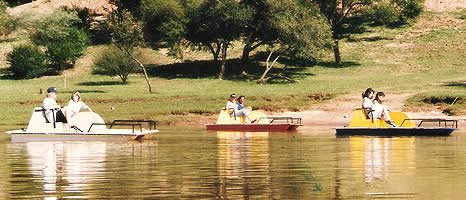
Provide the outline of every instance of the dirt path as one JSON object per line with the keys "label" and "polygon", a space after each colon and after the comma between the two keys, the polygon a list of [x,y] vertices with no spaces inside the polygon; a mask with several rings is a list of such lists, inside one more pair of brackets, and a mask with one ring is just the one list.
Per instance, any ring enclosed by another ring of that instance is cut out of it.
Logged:
{"label": "dirt path", "polygon": [[440,12],[449,11],[453,11],[459,8],[466,8],[466,0],[425,0],[425,8],[427,11]]}

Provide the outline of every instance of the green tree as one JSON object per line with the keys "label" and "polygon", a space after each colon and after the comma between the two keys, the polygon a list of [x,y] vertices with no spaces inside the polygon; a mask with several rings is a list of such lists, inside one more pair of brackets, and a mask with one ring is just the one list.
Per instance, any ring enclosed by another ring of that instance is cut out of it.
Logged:
{"label": "green tree", "polygon": [[221,56],[220,72],[217,78],[222,79],[225,72],[225,68],[227,55],[227,51],[231,44],[231,42],[240,38],[243,28],[247,25],[247,20],[251,18],[252,12],[250,9],[243,5],[238,3],[234,0],[207,0],[192,12],[187,28],[186,38],[194,45],[202,49],[206,48],[212,53],[215,63],[217,63],[219,55]]}
{"label": "green tree", "polygon": [[197,5],[195,0],[141,0],[140,12],[144,21],[144,28],[145,38],[149,43],[154,44],[162,42],[166,44],[169,48],[169,55],[173,56],[177,58],[183,59],[183,53],[182,48],[188,20],[186,14],[188,13],[192,6]]}
{"label": "green tree", "polygon": [[323,17],[319,13],[319,9],[312,5],[304,5],[294,0],[268,0],[270,7],[272,13],[276,13],[271,17],[271,21],[277,32],[277,39],[275,43],[279,44],[286,54],[295,59],[311,60],[321,56],[325,50],[331,48],[331,36],[329,32],[330,27],[326,23]]}
{"label": "green tree", "polygon": [[104,50],[100,56],[98,57],[96,62],[94,66],[94,72],[98,74],[102,74],[114,76],[119,76],[123,83],[126,83],[128,78],[129,74],[137,72],[139,67],[137,63],[126,55],[120,50],[113,46]]}
{"label": "green tree", "polygon": [[112,43],[119,49],[127,56],[133,60],[139,65],[142,70],[150,93],[153,92],[148,78],[147,71],[145,67],[142,62],[133,55],[134,49],[139,46],[143,45],[143,34],[142,30],[141,25],[132,15],[128,10],[122,9],[117,9],[112,11],[109,20],[109,27],[111,31],[112,39]]}
{"label": "green tree", "polygon": [[76,12],[58,11],[50,15],[40,18],[33,26],[31,32],[31,39],[34,43],[38,45],[42,45],[46,46],[51,43],[62,40],[68,36],[70,32],[70,29],[75,28],[77,24],[81,23],[81,19],[78,17]]}
{"label": "green tree", "polygon": [[278,31],[276,25],[272,21],[276,13],[273,13],[271,7],[273,4],[273,2],[266,0],[244,0],[240,2],[250,8],[253,12],[250,19],[248,19],[247,24],[244,28],[242,36],[244,45],[243,47],[241,59],[241,72],[244,76],[247,74],[245,70],[249,62],[250,52],[261,46],[266,44],[270,45],[274,43],[278,38]]}
{"label": "green tree", "polygon": [[[365,17],[376,21],[380,21],[379,25],[390,25],[393,21],[393,15],[399,15],[399,20],[395,19],[395,21],[405,23],[407,18],[416,18],[422,10],[422,8],[417,0],[312,0],[308,2],[315,2],[319,7],[321,12],[326,18],[331,28],[332,38],[334,43],[333,50],[336,64],[341,65],[341,57],[339,47],[339,41],[345,33],[344,24],[348,22],[349,19],[365,14],[363,13],[369,14],[369,17]],[[381,17],[371,17],[370,15],[378,15]],[[357,26],[362,26],[365,24],[360,24]]]}
{"label": "green tree", "polygon": [[65,37],[51,41],[46,44],[47,49],[46,54],[49,61],[54,69],[58,71],[66,69],[66,66],[69,64],[74,65],[76,59],[83,55],[87,46],[88,42],[88,38],[86,33],[82,30],[72,27],[67,29],[66,28],[67,33]]}
{"label": "green tree", "polygon": [[343,29],[343,25],[349,18],[362,10],[362,7],[371,5],[372,0],[317,0],[321,13],[326,17],[329,24],[331,28],[332,37],[334,44],[333,48],[335,60],[336,64],[341,65],[341,57],[339,47],[339,41],[344,33]]}
{"label": "green tree", "polygon": [[5,1],[1,0],[0,1],[0,33],[3,37],[5,40],[9,34],[17,29],[20,25],[20,19],[16,17],[10,16],[7,11],[8,5]]}
{"label": "green tree", "polygon": [[14,48],[13,51],[8,54],[7,59],[10,64],[11,65],[9,69],[15,78],[20,79],[27,79],[39,77],[47,72],[46,59],[44,54],[37,46],[29,45],[22,45]]}

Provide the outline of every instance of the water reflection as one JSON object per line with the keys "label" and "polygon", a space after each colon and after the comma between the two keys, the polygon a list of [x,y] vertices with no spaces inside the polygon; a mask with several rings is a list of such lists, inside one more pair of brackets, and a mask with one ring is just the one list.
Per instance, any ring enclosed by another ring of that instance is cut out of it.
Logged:
{"label": "water reflection", "polygon": [[33,175],[42,177],[43,183],[43,191],[47,194],[53,194],[65,192],[81,192],[93,178],[94,174],[99,172],[99,170],[104,169],[104,164],[106,152],[106,142],[100,142],[61,143],[43,142],[28,142],[26,145],[28,156],[29,169]]}
{"label": "water reflection", "polygon": [[220,179],[220,184],[218,194],[222,199],[232,198],[233,199],[248,199],[248,195],[253,195],[252,192],[259,194],[264,198],[270,198],[266,194],[270,194],[269,157],[269,143],[268,139],[269,133],[265,132],[257,132],[253,133],[243,132],[222,132],[217,132],[218,146],[218,175]]}
{"label": "water reflection", "polygon": [[466,181],[466,137],[462,135],[446,137],[395,137],[391,138],[371,137],[339,137],[302,132],[292,133],[248,133],[226,132],[206,132],[202,130],[172,130],[163,132],[152,140],[146,140],[141,143],[127,142],[92,141],[88,142],[45,142],[11,143],[7,141],[0,142],[0,199],[52,199],[73,198],[96,199],[108,198],[115,199],[363,199],[377,198],[460,199],[465,195]]}
{"label": "water reflection", "polygon": [[[415,162],[416,157],[415,152],[416,152],[415,137],[407,137],[385,138],[374,137],[370,138],[364,137],[350,137],[351,153],[352,169],[357,170],[363,170],[364,180],[365,183],[372,183],[376,181],[383,181],[388,178],[394,178],[390,175],[391,169],[401,168],[408,169],[412,169],[416,167]],[[409,175],[410,171],[406,171],[404,175]]]}

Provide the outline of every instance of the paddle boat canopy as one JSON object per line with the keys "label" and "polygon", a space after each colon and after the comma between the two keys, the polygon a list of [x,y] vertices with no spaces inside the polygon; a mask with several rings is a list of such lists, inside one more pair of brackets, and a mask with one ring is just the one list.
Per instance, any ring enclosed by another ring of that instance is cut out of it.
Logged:
{"label": "paddle boat canopy", "polygon": [[[53,120],[49,121],[45,118],[45,110],[40,107],[36,107],[33,111],[30,120],[26,129],[17,130],[5,132],[10,135],[12,141],[35,141],[72,140],[138,140],[144,137],[148,137],[158,132],[156,129],[156,121],[130,120],[116,120],[110,123],[105,123],[103,119],[97,114],[93,112],[81,112],[72,117],[71,120],[75,126],[72,128],[65,128],[64,124],[60,122],[55,122],[55,112],[52,112]],[[115,128],[117,127],[125,127],[126,129]]]}
{"label": "paddle boat canopy", "polygon": [[[379,119],[374,119],[372,115],[364,109],[358,108],[353,111],[352,117],[348,127],[336,128],[336,135],[369,135],[392,136],[448,136],[455,130],[457,130],[458,126],[457,120],[452,120],[435,118],[427,119],[415,119],[409,118],[407,114],[402,112],[391,112],[390,117],[396,126],[397,127],[392,127],[383,120]],[[432,124],[426,128],[425,124]]]}
{"label": "paddle boat canopy", "polygon": [[246,117],[240,117],[235,115],[234,111],[230,111],[225,109],[222,109],[215,124],[207,124],[206,126],[207,130],[218,131],[228,131],[251,132],[274,132],[295,131],[300,126],[302,126],[302,122],[301,118],[285,117],[267,117],[263,112],[257,111],[251,111],[249,117],[249,118],[257,120],[253,123],[249,122]]}

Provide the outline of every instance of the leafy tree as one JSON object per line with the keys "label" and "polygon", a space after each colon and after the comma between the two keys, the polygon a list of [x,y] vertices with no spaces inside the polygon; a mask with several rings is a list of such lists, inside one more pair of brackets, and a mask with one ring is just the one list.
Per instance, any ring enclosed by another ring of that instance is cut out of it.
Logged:
{"label": "leafy tree", "polygon": [[18,28],[20,24],[20,19],[9,15],[7,11],[7,6],[8,6],[6,2],[2,0],[0,0],[0,34],[6,39],[7,36],[12,32]]}
{"label": "leafy tree", "polygon": [[137,63],[133,60],[127,56],[119,49],[113,46],[103,51],[102,54],[98,58],[94,66],[94,72],[100,74],[104,74],[114,76],[119,76],[123,83],[126,83],[128,78],[129,74],[137,72],[139,67]]}
{"label": "leafy tree", "polygon": [[417,17],[422,11],[422,6],[420,5],[418,0],[394,0],[390,1],[381,1],[368,7],[363,10],[365,11],[364,15],[368,16],[373,23],[377,25],[387,25],[393,27],[408,23],[408,21]]}
{"label": "leafy tree", "polygon": [[275,25],[272,21],[275,14],[271,9],[273,2],[266,0],[244,0],[240,2],[245,5],[251,9],[253,13],[250,19],[248,19],[247,24],[244,28],[242,36],[244,45],[243,48],[241,60],[241,73],[245,75],[246,73],[245,69],[249,62],[249,58],[250,52],[263,45],[269,44],[273,44],[278,38],[278,32],[277,27],[273,26]]}
{"label": "leafy tree", "polygon": [[190,17],[190,20],[187,26],[187,33],[186,38],[194,45],[200,48],[206,48],[211,52],[214,58],[214,62],[217,63],[219,55],[221,55],[221,63],[218,78],[222,79],[224,74],[227,55],[227,51],[232,41],[239,39],[243,29],[252,14],[251,10],[243,5],[238,3],[234,0],[207,0],[196,9],[195,9]]}
{"label": "leafy tree", "polygon": [[36,46],[30,45],[22,45],[14,48],[13,51],[8,54],[7,59],[10,64],[11,65],[9,69],[15,78],[20,79],[27,79],[39,77],[47,72],[47,68],[45,60],[46,60],[44,53]]}
{"label": "leafy tree", "polygon": [[[372,20],[379,21],[379,25],[389,25],[396,21],[404,23],[409,18],[414,18],[418,16],[422,9],[417,0],[310,0],[319,6],[321,12],[326,18],[331,28],[332,36],[334,43],[333,47],[336,64],[341,64],[341,57],[339,47],[339,41],[345,33],[344,28],[344,24],[348,22],[349,19],[364,14],[362,11],[366,11],[365,13],[371,15],[377,15],[376,17],[372,17]],[[358,25],[362,27],[362,24]],[[393,17],[395,15],[399,15],[397,16]]]}
{"label": "leafy tree", "polygon": [[319,13],[318,8],[312,5],[306,6],[294,0],[267,0],[271,8],[271,12],[276,13],[271,18],[271,22],[275,28],[278,36],[276,41],[287,54],[294,59],[311,60],[322,55],[325,50],[331,48],[331,36],[328,31],[330,28],[326,23],[324,19]]}
{"label": "leafy tree", "polygon": [[77,58],[84,54],[86,48],[88,43],[88,38],[86,33],[82,30],[72,27],[73,28],[66,29],[67,33],[66,37],[59,39],[50,41],[46,46],[47,48],[46,54],[48,59],[52,64],[55,70],[59,71],[60,70],[65,70],[67,63],[71,62],[71,64],[74,64]]}
{"label": "leafy tree", "polygon": [[188,21],[186,17],[187,10],[191,5],[191,0],[141,0],[140,12],[144,20],[144,31],[145,39],[152,44],[163,42],[169,47],[169,55],[173,56],[177,58],[183,59],[182,44],[184,36],[186,31],[185,28]]}
{"label": "leafy tree", "polygon": [[109,27],[112,33],[112,43],[126,55],[137,63],[143,71],[146,82],[147,83],[149,92],[152,92],[151,86],[148,78],[147,71],[145,67],[133,54],[134,49],[139,46],[143,45],[143,34],[142,30],[141,25],[132,15],[128,10],[122,9],[116,9],[111,13],[109,21]]}
{"label": "leafy tree", "polygon": [[47,46],[47,44],[58,41],[62,40],[68,36],[70,32],[70,29],[74,28],[77,24],[81,23],[81,19],[78,17],[76,12],[57,11],[52,14],[48,16],[43,17],[34,25],[31,36],[31,40],[38,45],[43,45]]}
{"label": "leafy tree", "polygon": [[372,0],[316,0],[320,8],[321,13],[326,17],[331,28],[332,38],[334,42],[333,48],[335,59],[336,64],[341,65],[341,57],[339,47],[339,39],[341,39],[343,32],[344,34],[343,28],[343,24],[352,16],[361,11],[362,7],[371,5]]}

